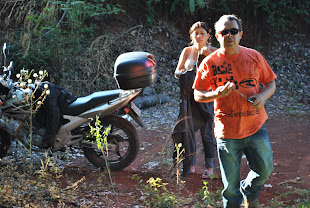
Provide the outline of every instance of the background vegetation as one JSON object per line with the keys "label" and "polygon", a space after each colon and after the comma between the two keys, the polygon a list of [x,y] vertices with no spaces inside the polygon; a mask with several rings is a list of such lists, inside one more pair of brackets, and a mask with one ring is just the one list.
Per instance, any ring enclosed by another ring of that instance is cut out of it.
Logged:
{"label": "background vegetation", "polygon": [[[242,18],[246,35],[243,40],[243,44],[262,50],[268,50],[265,46],[277,39],[283,38],[283,33],[291,37],[297,33],[309,34],[310,16],[310,2],[305,0],[277,0],[273,1],[261,0],[223,0],[217,1],[207,0],[130,0],[126,1],[94,0],[90,1],[78,0],[57,1],[53,0],[5,0],[0,2],[0,41],[1,45],[6,42],[10,45],[11,59],[15,61],[15,69],[23,68],[44,69],[48,71],[50,81],[61,86],[78,95],[82,95],[99,90],[117,87],[113,78],[113,64],[118,55],[124,52],[138,50],[148,51],[155,55],[159,64],[160,78],[157,84],[158,90],[162,90],[163,85],[170,80],[165,80],[165,75],[170,73],[175,67],[179,53],[188,41],[188,29],[193,22],[200,20],[207,22],[211,28],[220,15],[227,13],[234,13]],[[212,44],[217,45],[216,41]]]}
{"label": "background vegetation", "polygon": [[[48,71],[50,81],[65,88],[74,94],[80,96],[99,90],[116,88],[116,84],[113,75],[113,66],[117,56],[124,52],[138,50],[147,51],[155,55],[158,65],[158,80],[154,87],[157,92],[164,91],[176,96],[178,87],[173,76],[180,52],[189,43],[188,30],[191,25],[198,20],[207,22],[211,29],[216,20],[223,14],[234,13],[243,19],[245,37],[241,40],[243,45],[256,48],[265,54],[270,53],[268,61],[278,75],[276,95],[268,102],[268,113],[294,113],[309,114],[310,94],[310,68],[310,43],[306,42],[310,32],[310,0],[221,0],[217,1],[207,0],[129,0],[125,1],[109,0],[67,0],[63,1],[49,0],[1,0],[0,5],[0,44],[7,43],[10,48],[10,59],[14,61],[16,71],[25,68],[39,70],[43,69]],[[47,158],[42,161],[40,171],[23,166],[18,167],[10,164],[2,165],[1,172],[0,201],[8,206],[30,206],[51,207],[55,206],[76,207],[75,200],[80,200],[80,204],[90,196],[98,197],[91,190],[103,192],[102,181],[108,181],[96,172],[94,174],[98,179],[98,184],[88,184],[84,179],[63,183],[67,178],[66,173],[62,172],[58,166],[59,163]],[[157,192],[156,188],[160,183],[155,184],[155,188],[150,184],[146,184],[136,177],[141,185],[144,203],[154,203],[147,197],[153,194],[159,203],[184,202],[188,201],[168,191]],[[209,193],[206,184],[197,196],[197,207],[221,201],[218,194],[207,198],[218,201],[205,202],[207,197]],[[297,192],[301,196],[295,200],[305,199],[307,204],[295,207],[309,207],[308,197],[309,191],[295,189],[291,192]],[[286,196],[280,195],[275,201],[275,207],[281,207],[280,201]],[[59,175],[64,175],[64,180],[59,179]],[[68,173],[77,171],[69,168]],[[213,38],[213,43],[216,47],[217,43]],[[1,55],[0,62],[4,63]],[[108,201],[109,197],[103,196]],[[79,191],[84,192],[83,196]]]}

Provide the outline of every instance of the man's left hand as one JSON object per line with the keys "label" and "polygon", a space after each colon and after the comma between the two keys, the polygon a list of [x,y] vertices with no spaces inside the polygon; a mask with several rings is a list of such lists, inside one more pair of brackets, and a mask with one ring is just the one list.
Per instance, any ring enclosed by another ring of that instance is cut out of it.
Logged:
{"label": "man's left hand", "polygon": [[254,95],[250,97],[249,98],[249,99],[255,101],[252,104],[253,107],[257,109],[260,109],[264,107],[265,103],[265,99],[263,95],[261,94],[257,94],[255,95]]}

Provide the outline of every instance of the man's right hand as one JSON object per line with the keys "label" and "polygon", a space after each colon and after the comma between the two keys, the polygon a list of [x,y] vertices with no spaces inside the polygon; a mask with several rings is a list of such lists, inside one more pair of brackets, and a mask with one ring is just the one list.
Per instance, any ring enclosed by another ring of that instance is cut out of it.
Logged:
{"label": "man's right hand", "polygon": [[235,89],[235,84],[232,82],[228,82],[223,86],[219,86],[215,91],[219,97],[218,98],[224,97],[228,96],[233,89],[234,87]]}
{"label": "man's right hand", "polygon": [[211,102],[219,98],[221,98],[229,95],[231,91],[235,88],[235,84],[233,82],[229,82],[222,86],[218,87],[215,91],[195,90],[197,89],[194,90],[194,98],[196,102],[205,102],[203,103]]}

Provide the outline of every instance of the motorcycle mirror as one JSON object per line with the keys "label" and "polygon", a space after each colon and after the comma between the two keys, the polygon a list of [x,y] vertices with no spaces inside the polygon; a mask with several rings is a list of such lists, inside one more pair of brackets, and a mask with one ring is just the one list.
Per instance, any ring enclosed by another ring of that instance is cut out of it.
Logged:
{"label": "motorcycle mirror", "polygon": [[6,46],[7,48],[6,43],[4,43],[3,48],[3,54],[5,54]]}
{"label": "motorcycle mirror", "polygon": [[5,42],[3,46],[4,62],[4,66],[6,66],[7,59],[6,56],[6,51],[7,45]]}

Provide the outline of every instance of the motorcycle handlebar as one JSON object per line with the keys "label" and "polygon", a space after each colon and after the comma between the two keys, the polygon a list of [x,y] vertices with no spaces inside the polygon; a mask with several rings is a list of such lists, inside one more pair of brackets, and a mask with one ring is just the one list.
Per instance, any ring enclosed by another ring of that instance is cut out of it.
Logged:
{"label": "motorcycle handlebar", "polygon": [[14,65],[13,61],[11,61],[9,67],[8,65],[8,70],[11,72],[13,69],[13,63]]}

